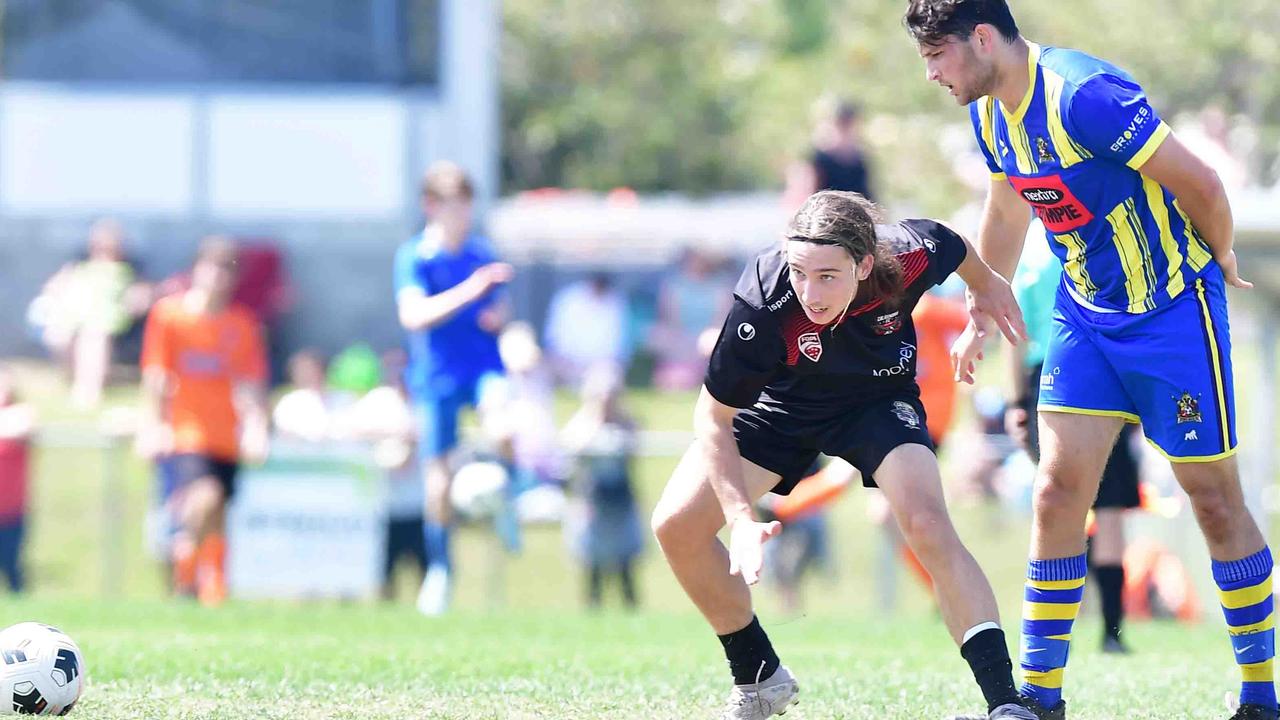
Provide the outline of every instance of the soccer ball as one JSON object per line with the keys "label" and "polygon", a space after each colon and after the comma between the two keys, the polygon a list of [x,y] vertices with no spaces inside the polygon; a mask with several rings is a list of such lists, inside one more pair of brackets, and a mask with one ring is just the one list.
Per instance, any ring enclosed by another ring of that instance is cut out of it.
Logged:
{"label": "soccer ball", "polygon": [[508,472],[502,465],[492,462],[471,462],[458,469],[453,478],[450,490],[450,499],[453,506],[465,519],[473,521],[487,520],[495,516],[503,506],[505,489],[509,481]]}
{"label": "soccer ball", "polygon": [[0,631],[0,714],[67,715],[80,697],[84,685],[85,667],[82,653],[74,641],[56,628],[36,622],[24,622]]}

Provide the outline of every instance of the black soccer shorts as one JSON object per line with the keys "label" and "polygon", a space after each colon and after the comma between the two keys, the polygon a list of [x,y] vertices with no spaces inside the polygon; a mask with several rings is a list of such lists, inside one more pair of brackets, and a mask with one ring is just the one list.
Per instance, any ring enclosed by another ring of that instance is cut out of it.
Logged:
{"label": "black soccer shorts", "polygon": [[807,474],[819,453],[844,459],[860,471],[864,486],[875,487],[874,474],[889,453],[901,445],[915,443],[934,449],[926,425],[925,411],[918,397],[904,393],[850,406],[819,422],[799,421],[783,410],[759,405],[739,411],[733,425],[735,436],[742,458],[780,475],[782,480],[771,491],[785,496]]}

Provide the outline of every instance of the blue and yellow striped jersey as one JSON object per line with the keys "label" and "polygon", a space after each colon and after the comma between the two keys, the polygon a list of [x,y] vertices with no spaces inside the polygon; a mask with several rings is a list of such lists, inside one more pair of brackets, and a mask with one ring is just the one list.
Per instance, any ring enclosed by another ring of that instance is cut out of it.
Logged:
{"label": "blue and yellow striped jersey", "polygon": [[1185,290],[1212,260],[1211,252],[1169,190],[1137,172],[1171,132],[1148,102],[1140,86],[1121,69],[1081,52],[1032,44],[1029,60],[1030,88],[1017,108],[1006,108],[991,95],[969,105],[973,127],[993,178],[1007,179],[1044,222],[1050,246],[1063,264],[1067,281],[1077,297],[1101,309],[1143,313],[1166,304]]}

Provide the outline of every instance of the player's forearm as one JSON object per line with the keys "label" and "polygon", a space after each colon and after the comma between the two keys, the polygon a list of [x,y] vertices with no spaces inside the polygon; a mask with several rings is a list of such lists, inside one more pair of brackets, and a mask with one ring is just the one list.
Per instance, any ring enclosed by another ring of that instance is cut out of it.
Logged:
{"label": "player's forearm", "polygon": [[428,296],[424,295],[405,298],[400,301],[399,313],[401,324],[406,330],[415,331],[429,330],[447,321],[468,305],[480,297],[472,283],[464,282],[438,294]]}
{"label": "player's forearm", "polygon": [[150,425],[160,424],[165,421],[164,399],[167,393],[168,379],[166,371],[154,368],[144,368],[141,386],[141,422]]}
{"label": "player's forearm", "polygon": [[727,422],[724,413],[717,413],[707,405],[715,402],[704,390],[695,413],[695,437],[708,472],[708,480],[721,506],[727,525],[731,526],[738,519],[754,519],[750,502],[742,475],[742,461],[732,429],[732,415]]}
{"label": "player's forearm", "polygon": [[980,290],[989,287],[991,283],[1000,280],[994,270],[983,258],[981,254],[970,244],[968,240],[964,240],[966,248],[966,256],[957,268],[956,273],[965,283],[968,287]]}
{"label": "player's forearm", "polygon": [[258,436],[265,437],[269,435],[269,414],[265,400],[265,395],[259,396],[254,395],[247,400],[242,411],[241,421],[246,433]]}
{"label": "player's forearm", "polygon": [[1178,202],[1210,249],[1215,258],[1221,258],[1231,251],[1233,246],[1233,219],[1228,198],[1221,182],[1216,173],[1210,173],[1213,182],[1204,184],[1194,192],[1185,190],[1177,196]]}
{"label": "player's forearm", "polygon": [[1014,203],[994,191],[988,195],[980,223],[976,247],[977,253],[993,271],[1007,280],[1011,280],[1022,252],[1028,227],[1030,223],[1030,211],[1015,197]]}
{"label": "player's forearm", "polygon": [[709,482],[721,506],[727,525],[731,526],[736,520],[743,519],[751,520],[754,518],[741,472],[741,457],[736,445],[731,429],[719,428],[699,434],[698,441],[709,470]]}

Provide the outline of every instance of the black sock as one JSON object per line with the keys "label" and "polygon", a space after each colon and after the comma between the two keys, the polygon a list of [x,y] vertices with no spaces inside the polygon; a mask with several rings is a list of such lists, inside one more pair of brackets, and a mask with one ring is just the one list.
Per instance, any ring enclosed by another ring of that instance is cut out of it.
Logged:
{"label": "black sock", "polygon": [[1122,565],[1099,565],[1092,568],[1097,581],[1100,595],[1105,632],[1106,636],[1119,639],[1120,627],[1123,617],[1123,609],[1122,596],[1124,584],[1124,570]]}
{"label": "black sock", "polygon": [[620,565],[619,574],[624,600],[629,609],[635,609],[638,604],[631,565],[629,561],[625,561]]}
{"label": "black sock", "polygon": [[590,564],[589,569],[587,605],[594,608],[600,606],[602,600],[603,578],[602,568],[597,564]]}
{"label": "black sock", "polygon": [[996,627],[979,632],[963,644],[960,650],[962,656],[970,666],[974,676],[988,704],[988,712],[1001,705],[1018,702],[1018,693],[1014,684],[1012,673],[1012,666],[1003,631]]}
{"label": "black sock", "polygon": [[754,617],[746,627],[730,634],[717,636],[723,647],[736,685],[752,684],[768,679],[779,667],[780,661],[758,619]]}

